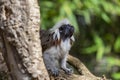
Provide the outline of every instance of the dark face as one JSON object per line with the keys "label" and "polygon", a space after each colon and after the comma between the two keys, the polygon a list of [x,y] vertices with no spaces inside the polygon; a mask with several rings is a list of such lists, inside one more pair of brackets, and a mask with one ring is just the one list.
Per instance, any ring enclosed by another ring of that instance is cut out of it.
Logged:
{"label": "dark face", "polygon": [[63,40],[64,40],[71,37],[73,35],[74,31],[74,27],[68,24],[64,25],[62,25],[59,29],[60,35]]}

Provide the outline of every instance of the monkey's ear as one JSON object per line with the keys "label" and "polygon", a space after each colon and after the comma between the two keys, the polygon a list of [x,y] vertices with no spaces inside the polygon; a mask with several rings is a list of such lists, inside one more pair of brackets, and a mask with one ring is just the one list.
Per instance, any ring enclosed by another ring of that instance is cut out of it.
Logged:
{"label": "monkey's ear", "polygon": [[59,40],[60,40],[60,36],[59,29],[56,29],[53,34],[53,40],[56,40],[54,41]]}

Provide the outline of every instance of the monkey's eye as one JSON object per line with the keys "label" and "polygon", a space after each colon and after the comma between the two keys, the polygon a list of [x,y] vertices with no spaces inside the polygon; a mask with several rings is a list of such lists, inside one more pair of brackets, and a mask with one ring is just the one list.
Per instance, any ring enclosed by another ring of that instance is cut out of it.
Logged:
{"label": "monkey's eye", "polygon": [[64,28],[62,27],[60,27],[59,30],[61,32],[63,32]]}

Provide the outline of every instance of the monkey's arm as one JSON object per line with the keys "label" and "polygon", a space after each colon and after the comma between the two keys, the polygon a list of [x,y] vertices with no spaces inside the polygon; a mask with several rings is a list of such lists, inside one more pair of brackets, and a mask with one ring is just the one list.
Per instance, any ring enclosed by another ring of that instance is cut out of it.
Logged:
{"label": "monkey's arm", "polygon": [[44,51],[52,46],[53,46],[54,42],[53,39],[53,35],[50,31],[49,33],[49,30],[40,30],[40,36],[42,48],[43,53]]}
{"label": "monkey's arm", "polygon": [[62,58],[61,63],[61,68],[68,74],[72,74],[73,72],[73,70],[68,68],[67,68],[66,64],[67,66],[67,60],[68,54],[64,54],[66,55]]}

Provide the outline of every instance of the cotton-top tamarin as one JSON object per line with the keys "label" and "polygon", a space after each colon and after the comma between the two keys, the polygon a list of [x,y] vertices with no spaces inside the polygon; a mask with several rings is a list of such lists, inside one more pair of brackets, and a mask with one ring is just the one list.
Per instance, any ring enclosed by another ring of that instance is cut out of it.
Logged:
{"label": "cotton-top tamarin", "polygon": [[70,24],[68,20],[69,19],[65,19],[63,20],[62,20],[53,26],[54,27],[50,29],[45,31],[46,30],[41,30],[40,33],[41,37],[41,41],[43,54],[44,63],[45,63],[47,69],[50,73],[51,74],[54,76],[58,76],[59,74],[59,69],[62,68],[66,73],[67,74],[71,74],[73,71],[70,69],[66,67],[66,64],[67,56],[71,47],[73,42],[74,42],[74,37],[73,35],[74,31],[74,27],[71,25]]}

